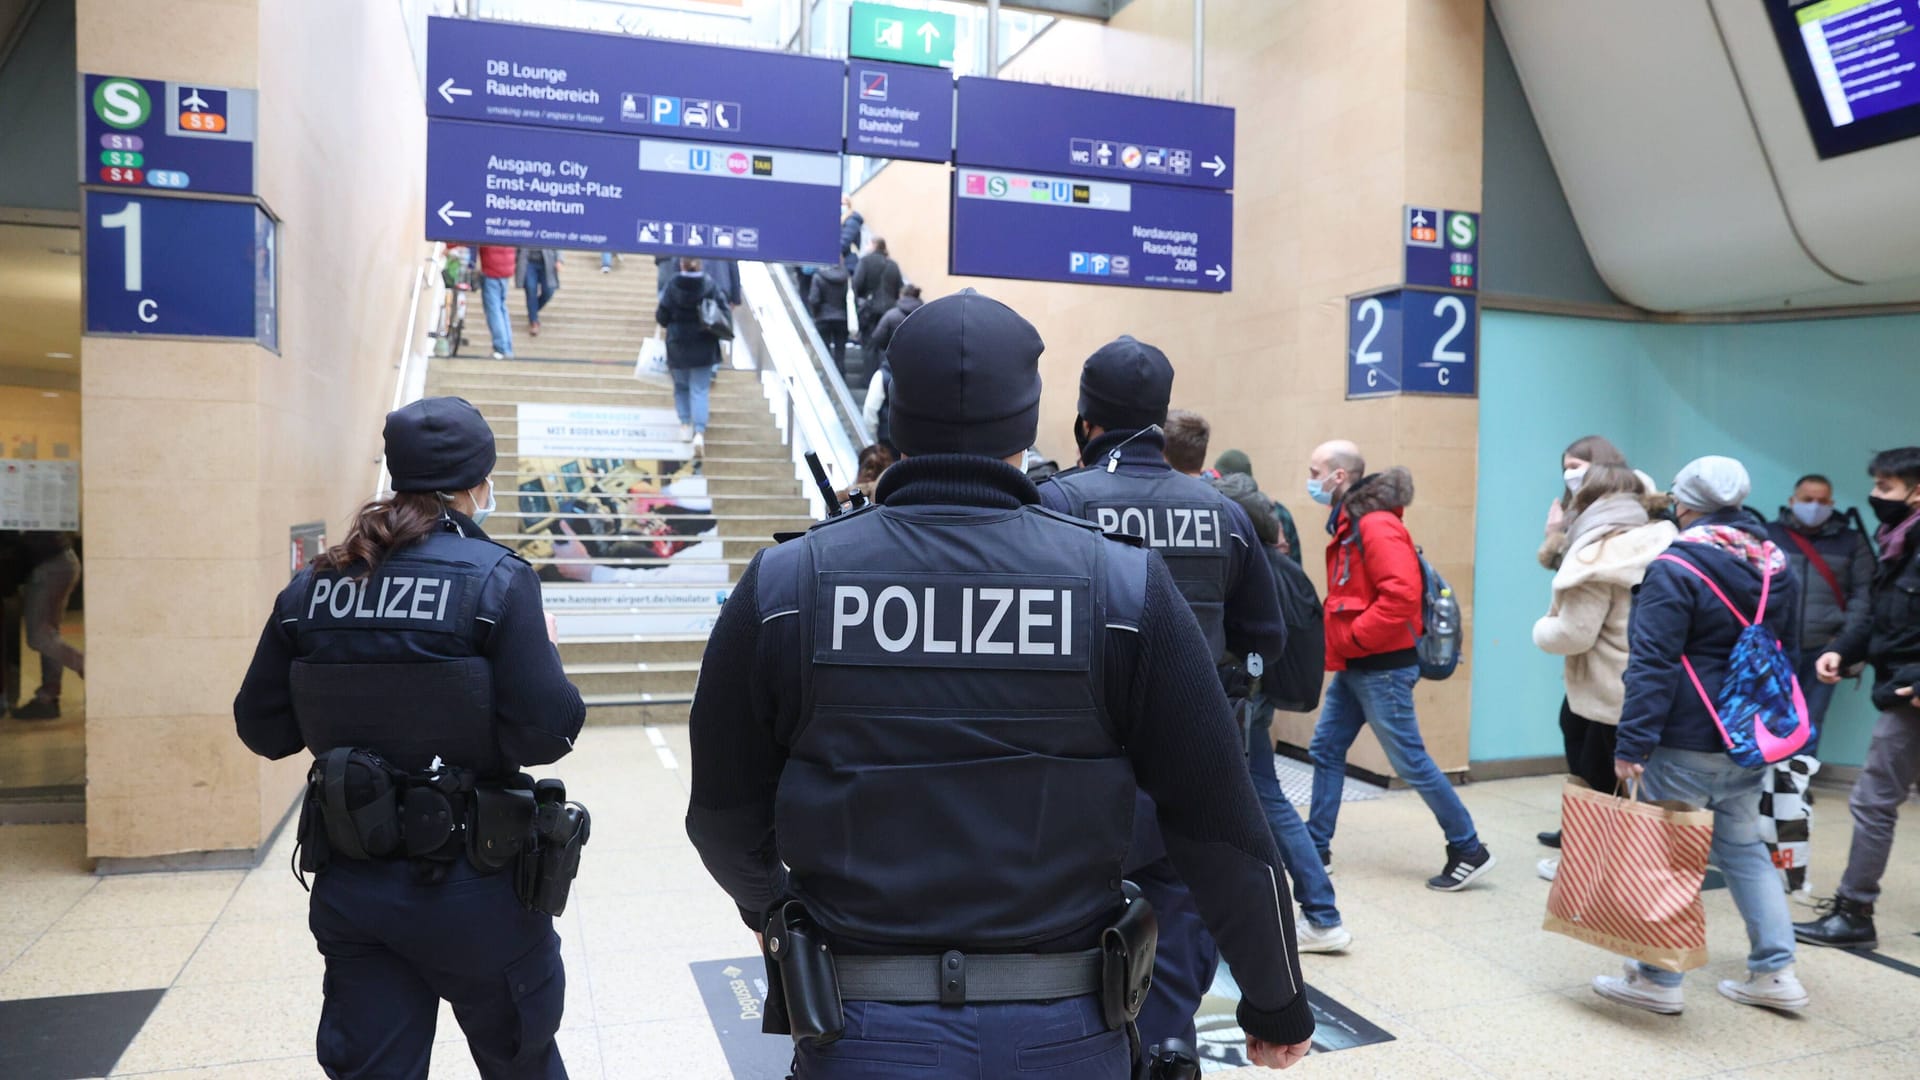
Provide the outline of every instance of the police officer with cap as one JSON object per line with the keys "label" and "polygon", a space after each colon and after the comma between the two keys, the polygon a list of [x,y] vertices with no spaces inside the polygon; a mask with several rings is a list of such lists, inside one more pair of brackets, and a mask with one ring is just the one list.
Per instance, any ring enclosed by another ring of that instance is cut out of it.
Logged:
{"label": "police officer with cap", "polygon": [[[1044,506],[1097,524],[1104,530],[1140,538],[1164,559],[1174,581],[1203,631],[1209,659],[1240,720],[1252,679],[1284,649],[1285,627],[1275,583],[1250,520],[1238,504],[1200,479],[1179,473],[1166,462],[1161,425],[1167,416],[1175,372],[1163,351],[1124,335],[1097,350],[1083,365],[1075,432],[1083,466],[1057,474],[1038,488]],[[1159,914],[1160,940],[1152,989],[1138,1024],[1143,1039],[1195,1038],[1195,1013],[1217,970],[1218,950],[1208,928],[1204,898],[1189,894],[1161,836],[1148,789],[1141,796],[1126,870]],[[1178,729],[1192,720],[1177,708],[1155,720]]]}
{"label": "police officer with cap", "polygon": [[693,787],[687,828],[706,865],[763,942],[795,1038],[799,1080],[876,1075],[876,1060],[931,1080],[1008,1076],[1045,1061],[1054,1080],[1119,1080],[1133,1075],[1133,1020],[1151,967],[1151,935],[1135,937],[1147,905],[1127,902],[1121,874],[1137,787],[1154,794],[1170,853],[1231,962],[1244,995],[1238,1013],[1254,1063],[1283,1068],[1305,1055],[1314,1026],[1301,980],[1278,853],[1259,812],[1209,648],[1160,556],[1046,509],[1019,464],[1037,429],[1042,343],[1032,325],[1004,305],[970,290],[926,304],[902,323],[889,349],[894,373],[893,438],[905,457],[881,476],[874,505],[824,521],[802,537],[758,554],[730,595],[713,631],[692,710]]}
{"label": "police officer with cap", "polygon": [[490,853],[512,846],[527,818],[495,827],[488,810],[534,804],[522,766],[553,762],[569,752],[585,718],[582,699],[564,675],[534,570],[479,529],[493,507],[494,436],[479,411],[463,399],[445,397],[420,400],[388,415],[384,438],[394,494],[360,509],[341,544],[327,551],[280,593],[234,706],[238,734],[251,750],[273,760],[310,750],[317,758],[300,824],[302,865],[315,871],[309,922],[326,962],[325,997],[317,1040],[319,1064],[329,1078],[426,1076],[440,999],[450,1001],[484,1077],[558,1079],[567,1076],[555,1043],[566,981],[551,916],[530,910],[516,894],[512,864],[499,865]]}

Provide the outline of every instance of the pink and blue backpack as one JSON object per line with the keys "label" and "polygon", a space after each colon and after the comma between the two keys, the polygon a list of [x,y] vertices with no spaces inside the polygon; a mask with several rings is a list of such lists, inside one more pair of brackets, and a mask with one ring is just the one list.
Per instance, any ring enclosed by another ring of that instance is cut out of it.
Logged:
{"label": "pink and blue backpack", "polygon": [[[1691,662],[1683,655],[1681,661],[1696,690],[1720,732],[1730,757],[1744,767],[1759,768],[1791,758],[1812,740],[1814,731],[1800,684],[1779,638],[1764,625],[1772,573],[1763,573],[1758,611],[1751,621],[1742,614],[1712,577],[1689,561],[1669,553],[1657,559],[1679,564],[1701,579],[1744,627],[1729,657],[1717,704],[1707,693]],[[1774,547],[1770,542],[1766,546],[1770,557]]]}

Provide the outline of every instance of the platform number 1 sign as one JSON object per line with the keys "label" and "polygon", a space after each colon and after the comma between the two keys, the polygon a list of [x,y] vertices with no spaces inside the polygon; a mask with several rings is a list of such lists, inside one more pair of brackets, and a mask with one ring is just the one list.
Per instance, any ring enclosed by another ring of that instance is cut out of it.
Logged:
{"label": "platform number 1 sign", "polygon": [[270,348],[277,348],[277,301],[274,221],[258,206],[244,202],[87,191],[85,214],[85,329],[88,334],[226,338],[250,340]]}
{"label": "platform number 1 sign", "polygon": [[1347,397],[1351,399],[1408,394],[1474,396],[1477,391],[1477,302],[1473,295],[1405,289],[1349,298]]}

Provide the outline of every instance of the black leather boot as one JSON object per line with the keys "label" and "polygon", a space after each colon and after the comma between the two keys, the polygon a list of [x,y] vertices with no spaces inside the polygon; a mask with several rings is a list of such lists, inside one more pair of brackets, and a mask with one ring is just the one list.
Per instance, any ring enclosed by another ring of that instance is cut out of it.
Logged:
{"label": "black leather boot", "polygon": [[1875,905],[1855,902],[1841,896],[1819,904],[1821,917],[1812,922],[1794,924],[1795,935],[1800,942],[1817,946],[1856,949],[1873,949],[1877,947],[1877,937],[1872,918]]}
{"label": "black leather boot", "polygon": [[1542,832],[1537,835],[1537,840],[1544,846],[1555,849],[1561,848],[1561,838],[1562,834],[1560,830],[1556,830],[1549,832]]}

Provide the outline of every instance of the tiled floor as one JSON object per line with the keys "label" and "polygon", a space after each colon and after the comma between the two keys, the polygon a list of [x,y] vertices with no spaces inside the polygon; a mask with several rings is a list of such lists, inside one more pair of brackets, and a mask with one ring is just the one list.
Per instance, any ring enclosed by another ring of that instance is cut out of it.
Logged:
{"label": "tiled floor", "polygon": [[[1395,1041],[1313,1057],[1296,1076],[1502,1077],[1913,1077],[1920,1067],[1920,977],[1843,953],[1806,949],[1798,966],[1814,1005],[1791,1019],[1736,1006],[1713,993],[1712,981],[1743,969],[1744,932],[1724,890],[1706,896],[1713,963],[1690,979],[1687,1013],[1658,1018],[1611,1005],[1586,990],[1588,977],[1617,968],[1613,957],[1539,929],[1547,886],[1534,877],[1535,832],[1555,823],[1559,785],[1543,778],[1471,785],[1462,793],[1502,863],[1483,886],[1453,896],[1428,892],[1420,882],[1440,867],[1442,842],[1421,801],[1406,792],[1344,806],[1336,845],[1340,902],[1357,941],[1348,955],[1307,957],[1307,976],[1320,990],[1396,1036]],[[306,929],[304,895],[288,873],[286,836],[255,871],[95,879],[86,872],[81,829],[73,826],[0,827],[0,1000],[164,987],[166,992],[111,1074],[263,1080],[318,1075],[311,1058],[322,967]],[[570,994],[560,1042],[574,1078],[724,1080],[730,1076],[688,968],[690,962],[748,955],[752,942],[683,836],[686,770],[668,767],[640,728],[591,730],[564,771],[573,794],[593,807],[596,828],[571,905],[561,922]],[[1884,953],[1920,967],[1920,814],[1909,813],[1879,918]],[[1831,888],[1850,832],[1842,796],[1822,791],[1815,824],[1814,886]],[[433,1077],[474,1077],[457,1026],[443,1010]],[[684,729],[662,729],[677,766],[688,758]]]}

